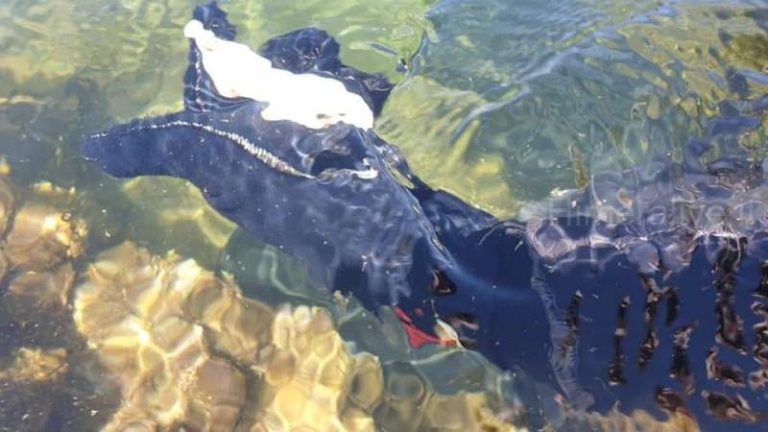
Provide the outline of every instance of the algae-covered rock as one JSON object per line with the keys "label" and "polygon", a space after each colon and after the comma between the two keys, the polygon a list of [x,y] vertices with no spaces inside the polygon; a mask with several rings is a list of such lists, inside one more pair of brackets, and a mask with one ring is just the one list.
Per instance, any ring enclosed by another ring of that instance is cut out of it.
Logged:
{"label": "algae-covered rock", "polygon": [[82,254],[85,240],[87,235],[87,227],[84,221],[78,219],[74,219],[70,213],[64,212],[46,204],[28,203],[18,210],[14,218],[13,225],[6,237],[2,249],[12,266],[25,270],[45,270],[56,266],[66,260],[76,258]]}
{"label": "algae-covered rock", "polygon": [[[154,256],[130,243],[126,243],[100,255],[95,263],[90,266],[88,276],[75,290],[74,313],[77,329],[86,339],[114,380],[120,384],[124,402],[105,429],[120,430],[127,425],[139,423],[164,428],[185,425],[199,430],[217,426],[229,431],[235,425],[245,400],[246,388],[244,376],[232,363],[215,355],[207,346],[206,324],[216,324],[221,315],[214,314],[209,320],[184,315],[185,304],[192,294],[209,287],[215,291],[213,300],[237,302],[242,300],[235,288],[202,269],[195,263],[170,254],[164,259]],[[229,385],[218,387],[211,384],[223,381]],[[207,306],[230,308],[212,302]]]}
{"label": "algae-covered rock", "polygon": [[193,261],[170,253],[163,258],[127,242],[99,254],[75,289],[73,304],[76,327],[106,372],[104,379],[117,384],[123,400],[104,430],[166,430],[179,427],[216,430],[244,430],[371,431],[383,428],[425,426],[434,429],[464,430],[499,423],[510,429],[512,424],[498,419],[482,393],[454,397],[436,394],[425,376],[406,361],[395,362],[383,368],[379,359],[370,353],[354,351],[340,336],[333,317],[326,308],[284,305],[276,311],[259,301],[244,298],[230,277],[214,275]]}
{"label": "algae-covered rock", "polygon": [[5,178],[0,178],[0,235],[4,235],[10,222],[12,216],[16,209],[16,201],[15,194],[9,182]]}
{"label": "algae-covered rock", "polygon": [[265,405],[263,421],[268,430],[373,430],[373,420],[370,416],[372,409],[381,396],[382,386],[380,365],[375,359],[364,355],[357,358],[350,354],[335,328],[331,317],[326,310],[298,307],[294,309],[283,309],[276,315],[273,327],[274,361],[269,363],[265,371],[266,382],[271,386],[266,392],[273,395]]}
{"label": "algae-covered rock", "polygon": [[15,351],[12,357],[12,362],[5,368],[0,371],[0,380],[8,380],[38,382],[51,382],[60,379],[67,371],[68,367],[66,363],[67,351],[61,348],[46,350],[35,348],[22,347]]}
{"label": "algae-covered rock", "polygon": [[624,414],[616,410],[603,414],[594,414],[579,412],[570,412],[567,417],[567,431],[591,430],[604,432],[623,431],[631,432],[638,431],[683,432],[697,432],[701,430],[696,420],[689,415],[681,412],[671,413],[666,419],[660,419],[645,410],[636,410],[628,414]]}
{"label": "algae-covered rock", "polygon": [[381,368],[376,358],[365,354],[353,355],[345,345],[327,311],[308,307],[286,308],[276,313],[266,305],[243,297],[231,279],[214,275],[191,260],[184,260],[172,253],[164,257],[155,256],[131,243],[124,243],[99,255],[75,290],[73,305],[76,326],[123,395],[123,402],[105,429],[112,430],[133,427],[231,430],[234,426],[286,430],[302,427],[318,430],[346,430],[346,424],[372,431],[373,420],[370,415],[380,399],[382,388]]}
{"label": "algae-covered rock", "polygon": [[8,313],[18,321],[22,322],[45,313],[60,313],[65,312],[68,304],[70,292],[75,280],[75,272],[71,263],[66,263],[54,269],[46,271],[25,271],[16,273],[9,282],[8,287],[3,299],[6,305]]}
{"label": "algae-covered rock", "polygon": [[18,349],[8,358],[1,361],[7,365],[0,366],[0,418],[2,422],[1,428],[5,430],[22,431],[43,430],[55,403],[53,388],[59,385],[68,368],[66,361],[67,353],[64,349],[55,349],[45,350],[38,348],[23,347]]}

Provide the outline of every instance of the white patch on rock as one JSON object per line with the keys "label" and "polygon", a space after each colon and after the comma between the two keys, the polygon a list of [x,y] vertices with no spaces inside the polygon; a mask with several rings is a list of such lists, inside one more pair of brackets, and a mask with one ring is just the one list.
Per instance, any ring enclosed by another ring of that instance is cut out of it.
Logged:
{"label": "white patch on rock", "polygon": [[212,31],[205,29],[200,21],[192,20],[184,28],[184,35],[188,38],[194,40],[201,53],[203,67],[211,78],[219,94],[228,98],[243,97],[268,103],[268,107],[262,111],[263,118],[270,121],[289,120],[314,129],[320,129],[342,122],[364,129],[371,129],[373,125],[373,113],[361,96],[348,91],[340,81],[312,74],[295,74],[289,71],[273,68],[270,61],[254,52],[246,45],[218,38]]}

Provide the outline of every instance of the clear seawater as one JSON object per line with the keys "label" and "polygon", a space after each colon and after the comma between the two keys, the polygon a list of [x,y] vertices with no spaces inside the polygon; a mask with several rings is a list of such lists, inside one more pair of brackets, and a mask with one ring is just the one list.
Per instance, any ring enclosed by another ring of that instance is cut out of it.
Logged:
{"label": "clear seawater", "polygon": [[[636,166],[655,150],[677,151],[687,138],[701,133],[705,120],[717,114],[719,101],[736,97],[726,80],[727,70],[739,71],[749,82],[748,99],[768,92],[768,3],[756,0],[534,0],[362,0],[316,1],[237,0],[220,2],[239,31],[239,40],[256,47],[271,36],[313,25],[333,34],[342,46],[342,61],[362,70],[383,73],[397,84],[375,129],[382,137],[401,147],[414,170],[430,184],[445,189],[499,217],[522,216],[519,209],[559,191],[583,187],[591,173]],[[331,295],[312,289],[291,260],[249,238],[228,242],[236,227],[209,210],[195,190],[177,179],[148,179],[126,182],[110,178],[79,157],[84,135],[136,118],[179,110],[188,44],[180,31],[198,2],[187,0],[6,0],[0,3],[0,152],[11,166],[13,182],[22,187],[44,181],[79,191],[72,208],[89,223],[88,251],[80,266],[104,249],[129,239],[158,254],[174,250],[208,268],[236,273],[247,294],[259,299],[260,292],[247,286],[272,286],[262,301],[332,305]],[[430,360],[439,350],[413,354],[402,346],[376,353],[389,361],[428,362],[422,373],[443,385],[445,393],[489,388],[495,372],[478,372],[477,359]],[[55,334],[44,338],[11,329],[15,323],[3,322],[0,355],[8,356],[20,346],[57,346]],[[362,349],[376,350],[362,326],[347,335]],[[765,155],[765,136],[746,136],[743,145]],[[51,429],[76,430],[63,419],[47,422]],[[247,267],[237,264],[250,257],[264,265]],[[71,402],[57,402],[65,412]]]}

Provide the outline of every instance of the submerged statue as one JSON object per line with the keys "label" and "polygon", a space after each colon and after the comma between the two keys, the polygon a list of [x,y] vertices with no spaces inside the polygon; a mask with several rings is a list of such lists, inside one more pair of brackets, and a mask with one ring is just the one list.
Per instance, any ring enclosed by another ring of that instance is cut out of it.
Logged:
{"label": "submerged statue", "polygon": [[215,3],[197,8],[184,33],[191,41],[182,112],[134,121],[88,137],[83,154],[115,177],[160,175],[184,178],[199,187],[210,205],[251,234],[300,260],[317,283],[356,297],[372,312],[383,306],[393,307],[405,326],[412,344],[453,343],[474,349],[502,368],[520,371],[558,391],[569,406],[607,411],[619,403],[622,409],[648,409],[695,416],[703,426],[724,427],[720,421],[763,422],[768,405],[761,397],[768,381],[768,268],[767,216],[768,196],[762,162],[750,160],[736,140],[741,133],[759,129],[768,98],[722,103],[721,116],[711,121],[706,136],[689,141],[679,162],[664,154],[631,171],[596,175],[589,186],[545,207],[546,212],[533,208],[528,222],[501,221],[445,192],[430,188],[411,171],[397,148],[379,138],[371,128],[393,86],[383,77],[355,70],[338,60],[339,45],[325,32],[311,27],[271,39],[257,53],[234,41],[235,29]]}

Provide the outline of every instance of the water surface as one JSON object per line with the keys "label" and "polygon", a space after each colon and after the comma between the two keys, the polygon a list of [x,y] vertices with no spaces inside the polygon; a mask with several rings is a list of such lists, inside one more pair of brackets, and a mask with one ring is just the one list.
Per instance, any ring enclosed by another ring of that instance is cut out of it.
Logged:
{"label": "water surface", "polygon": [[[706,120],[718,114],[720,101],[751,99],[768,91],[768,8],[759,1],[500,1],[496,0],[394,1],[345,0],[333,3],[305,0],[289,5],[276,1],[230,1],[221,3],[239,29],[240,40],[255,46],[274,35],[305,26],[324,27],[341,42],[343,61],[363,70],[383,73],[398,83],[375,130],[387,140],[401,146],[415,171],[432,185],[446,189],[500,217],[527,217],[526,206],[565,190],[583,188],[593,173],[641,165],[655,154],[678,154],[688,138],[702,134]],[[81,266],[103,250],[128,238],[160,254],[172,249],[211,268],[234,271],[246,292],[274,304],[285,301],[327,305],[334,303],[327,294],[314,289],[291,260],[239,232],[230,240],[235,227],[207,207],[194,189],[175,179],[139,179],[125,183],[105,176],[79,158],[83,135],[137,117],[175,111],[181,107],[181,81],[186,62],[187,43],[180,33],[197,2],[185,0],[151,1],[5,1],[0,7],[0,152],[8,157],[14,182],[24,187],[43,180],[78,189],[79,197],[69,206],[89,222],[88,252]],[[470,355],[456,364],[429,363],[421,368],[437,383],[451,382],[442,391],[489,389],[501,375],[479,375],[482,360]],[[387,351],[370,342],[375,333],[353,325],[346,335],[359,349],[372,351],[387,360],[417,363],[439,352],[408,353],[403,342]],[[740,144],[756,158],[766,157],[765,130],[743,136]],[[3,354],[16,348],[40,343],[23,333],[3,339]],[[443,378],[448,368],[475,371]]]}

